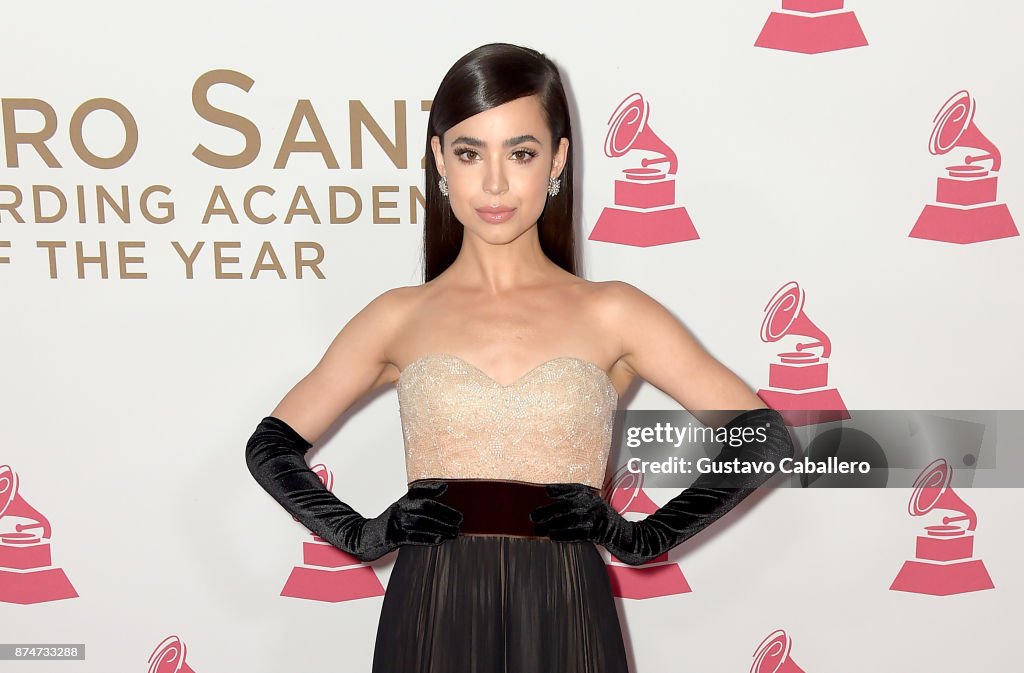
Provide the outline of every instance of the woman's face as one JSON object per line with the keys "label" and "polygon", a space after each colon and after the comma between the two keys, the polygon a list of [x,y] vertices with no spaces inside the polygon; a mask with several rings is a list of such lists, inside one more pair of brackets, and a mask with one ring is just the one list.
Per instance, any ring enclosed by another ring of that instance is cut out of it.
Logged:
{"label": "woman's face", "polygon": [[503,243],[513,240],[536,224],[546,202],[549,177],[560,177],[567,156],[569,140],[562,138],[557,148],[551,147],[551,132],[546,122],[538,95],[520,98],[470,117],[445,132],[443,153],[439,137],[434,136],[431,141],[438,173],[447,177],[450,204],[457,219],[471,232],[491,243]]}

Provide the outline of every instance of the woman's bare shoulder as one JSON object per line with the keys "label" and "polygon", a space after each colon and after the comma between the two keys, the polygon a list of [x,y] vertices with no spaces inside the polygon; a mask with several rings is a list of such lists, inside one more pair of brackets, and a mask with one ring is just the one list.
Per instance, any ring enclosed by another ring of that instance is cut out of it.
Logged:
{"label": "woman's bare shoulder", "polygon": [[416,299],[415,287],[395,287],[379,293],[353,315],[341,328],[335,342],[344,342],[346,335],[357,333],[377,335],[373,340],[377,345],[375,356],[381,356],[385,350],[383,346],[390,341],[393,335],[400,333],[407,316]]}
{"label": "woman's bare shoulder", "polygon": [[587,291],[593,306],[600,316],[614,324],[623,319],[628,313],[654,301],[651,297],[630,283],[619,280],[609,280],[605,281],[588,281]]}
{"label": "woman's bare shoulder", "polygon": [[369,320],[381,326],[378,342],[381,354],[386,362],[397,372],[392,356],[395,344],[407,334],[410,323],[415,321],[426,301],[436,290],[434,286],[418,285],[394,287],[377,295],[362,311]]}
{"label": "woman's bare shoulder", "polygon": [[362,311],[385,314],[392,318],[400,318],[418,302],[424,293],[424,285],[414,285],[410,286],[399,286],[383,291],[372,299]]}

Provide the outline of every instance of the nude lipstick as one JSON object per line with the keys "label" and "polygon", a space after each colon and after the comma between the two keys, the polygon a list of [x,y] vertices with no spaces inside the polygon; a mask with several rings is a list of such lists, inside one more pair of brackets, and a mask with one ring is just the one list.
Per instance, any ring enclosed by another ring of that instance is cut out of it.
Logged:
{"label": "nude lipstick", "polygon": [[486,207],[476,209],[480,217],[485,221],[492,223],[500,223],[506,221],[516,213],[516,208],[500,207]]}

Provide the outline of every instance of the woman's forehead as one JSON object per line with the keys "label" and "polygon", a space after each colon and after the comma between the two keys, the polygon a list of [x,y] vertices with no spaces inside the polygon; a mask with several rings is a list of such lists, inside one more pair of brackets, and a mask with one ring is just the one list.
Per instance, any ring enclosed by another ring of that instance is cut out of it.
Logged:
{"label": "woman's forehead", "polygon": [[520,98],[479,113],[455,125],[444,134],[449,143],[462,136],[474,139],[487,146],[494,144],[500,145],[516,139],[528,141],[531,137],[542,143],[548,134],[546,119],[539,98],[535,95]]}

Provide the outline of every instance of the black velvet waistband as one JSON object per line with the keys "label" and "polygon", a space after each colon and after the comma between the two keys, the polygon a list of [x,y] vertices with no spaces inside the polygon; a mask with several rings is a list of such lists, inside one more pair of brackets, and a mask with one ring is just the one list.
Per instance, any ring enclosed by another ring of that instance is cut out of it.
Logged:
{"label": "black velvet waistband", "polygon": [[[545,492],[545,484],[479,479],[440,479],[448,484],[447,490],[435,499],[460,511],[464,517],[460,527],[460,535],[503,535],[541,539],[548,539],[535,534],[534,525],[528,515],[536,507],[556,501]],[[411,485],[419,481],[438,481],[438,479],[415,480]]]}

